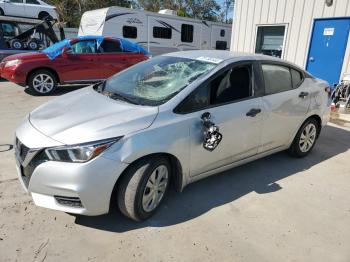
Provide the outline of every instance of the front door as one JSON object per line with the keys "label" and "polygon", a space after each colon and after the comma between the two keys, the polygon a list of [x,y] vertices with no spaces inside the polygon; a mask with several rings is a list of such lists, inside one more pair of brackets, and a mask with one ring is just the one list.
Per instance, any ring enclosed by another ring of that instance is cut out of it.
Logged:
{"label": "front door", "polygon": [[326,80],[331,85],[339,82],[347,44],[350,25],[350,18],[345,18],[343,19],[329,19],[315,20],[307,64],[307,71],[319,78]]}
{"label": "front door", "polygon": [[101,70],[98,63],[98,56],[96,42],[95,40],[84,40],[73,43],[71,47],[65,55],[61,56],[59,60],[57,60],[58,65],[60,74],[63,82],[76,82],[93,81],[97,81],[101,79]]}
{"label": "front door", "polygon": [[[190,168],[191,176],[195,176],[208,171],[230,164],[234,162],[251,156],[257,154],[260,143],[260,138],[262,125],[263,113],[261,109],[261,98],[254,95],[254,71],[252,63],[248,62],[242,64],[230,66],[226,69],[198,88],[185,100],[183,106],[187,110],[197,110],[185,116],[189,117],[191,166]],[[219,127],[219,131],[222,135],[222,139],[218,146],[212,151],[209,151],[203,147],[203,123],[201,116],[205,113],[210,113],[212,122]]]}
{"label": "front door", "polygon": [[6,2],[5,3],[5,14],[9,16],[17,16],[21,17],[25,16],[25,11],[24,7],[23,0],[10,0]]}

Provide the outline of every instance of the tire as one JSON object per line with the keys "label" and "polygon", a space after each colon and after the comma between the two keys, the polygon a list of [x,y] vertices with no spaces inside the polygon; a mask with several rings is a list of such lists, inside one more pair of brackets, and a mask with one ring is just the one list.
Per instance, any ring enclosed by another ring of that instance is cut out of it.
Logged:
{"label": "tire", "polygon": [[58,83],[57,77],[51,72],[43,69],[44,70],[38,70],[34,72],[29,76],[28,83],[29,88],[32,93],[36,95],[49,95],[53,93],[56,90]]}
{"label": "tire", "polygon": [[310,153],[316,143],[320,129],[319,123],[317,122],[315,118],[308,118],[304,123],[299,130],[294,139],[292,144],[288,150],[288,151],[292,156],[297,157],[299,158],[304,157]]}
{"label": "tire", "polygon": [[[119,210],[126,216],[136,221],[141,221],[145,220],[154,214],[162,202],[168,190],[171,174],[171,167],[167,157],[153,157],[151,158],[146,158],[137,162],[130,167],[122,177],[117,189],[117,197]],[[160,185],[154,190],[149,186]]]}
{"label": "tire", "polygon": [[34,51],[39,50],[39,44],[37,40],[38,39],[32,39],[27,42],[27,47],[29,50],[33,50]]}
{"label": "tire", "polygon": [[22,41],[21,43],[21,41],[17,39],[13,39],[12,41],[11,39],[10,46],[11,48],[17,50],[22,50],[24,49],[24,45]]}

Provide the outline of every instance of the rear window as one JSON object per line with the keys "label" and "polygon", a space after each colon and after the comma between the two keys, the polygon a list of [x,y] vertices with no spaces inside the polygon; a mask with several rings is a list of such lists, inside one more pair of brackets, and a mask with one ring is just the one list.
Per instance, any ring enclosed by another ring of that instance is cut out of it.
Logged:
{"label": "rear window", "polygon": [[293,69],[291,69],[291,73],[292,79],[293,88],[295,88],[299,87],[299,86],[303,80],[303,77],[301,72],[297,70]]}
{"label": "rear window", "polygon": [[269,64],[264,64],[262,65],[263,77],[264,75],[265,91],[266,95],[277,93],[290,90],[292,89],[292,83],[291,74],[289,68],[284,66]]}

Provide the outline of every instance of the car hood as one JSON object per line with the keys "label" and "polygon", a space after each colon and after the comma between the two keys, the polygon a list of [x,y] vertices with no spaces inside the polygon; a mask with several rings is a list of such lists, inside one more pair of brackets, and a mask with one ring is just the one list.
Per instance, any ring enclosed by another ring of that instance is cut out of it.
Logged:
{"label": "car hood", "polygon": [[92,87],[88,87],[57,98],[43,105],[31,112],[29,118],[31,123],[37,130],[59,142],[70,145],[100,140],[114,137],[123,136],[147,128],[152,124],[158,113],[158,107],[151,107],[134,105],[121,101],[113,100],[103,95],[96,92]]}
{"label": "car hood", "polygon": [[47,55],[41,52],[27,52],[25,53],[21,53],[8,56],[7,57],[3,59],[3,63],[4,62],[12,60],[20,59],[21,60],[28,60],[35,59],[48,58]]}

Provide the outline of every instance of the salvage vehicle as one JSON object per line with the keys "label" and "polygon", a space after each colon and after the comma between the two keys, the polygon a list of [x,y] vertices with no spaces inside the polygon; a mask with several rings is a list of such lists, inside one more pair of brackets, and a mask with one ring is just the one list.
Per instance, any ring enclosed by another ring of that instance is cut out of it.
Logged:
{"label": "salvage vehicle", "polygon": [[56,98],[33,111],[16,130],[15,152],[19,178],[23,186],[31,195],[36,205],[44,207],[82,215],[97,215],[109,213],[110,204],[115,203],[123,214],[136,221],[147,219],[156,211],[171,185],[180,192],[188,184],[203,178],[283,150],[288,150],[291,155],[301,157],[308,155],[313,148],[323,127],[329,119],[330,109],[327,83],[312,76],[297,66],[269,56],[232,53],[228,51],[187,51],[158,56],[138,64],[113,76],[106,81]]}
{"label": "salvage vehicle", "polygon": [[99,82],[104,80],[118,72],[149,58],[147,52],[139,45],[124,39],[95,36],[88,36],[71,39],[71,40],[66,39],[53,45],[42,51],[12,55],[5,58],[0,65],[0,73],[1,77],[22,86],[29,86],[32,93],[39,95],[47,95],[53,93],[59,84],[82,84]]}
{"label": "salvage vehicle", "polygon": [[58,19],[58,15],[56,7],[48,4],[43,1],[39,0],[0,0],[0,16],[16,16],[20,17],[33,18],[42,20],[47,17],[54,19]]}

